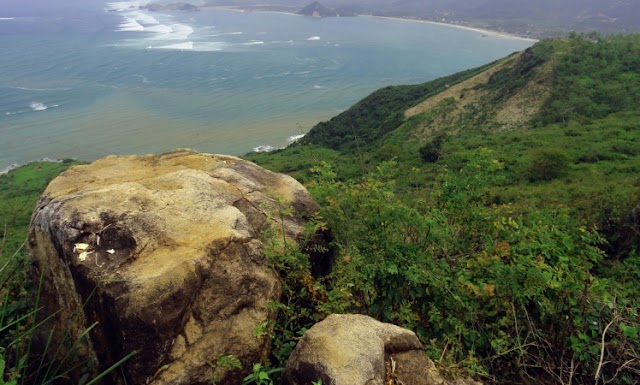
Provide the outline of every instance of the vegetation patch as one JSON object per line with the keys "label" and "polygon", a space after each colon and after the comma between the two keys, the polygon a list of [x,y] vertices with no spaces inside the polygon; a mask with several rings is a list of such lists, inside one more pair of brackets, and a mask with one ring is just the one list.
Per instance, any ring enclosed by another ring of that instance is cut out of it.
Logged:
{"label": "vegetation patch", "polygon": [[[402,120],[355,120],[363,106],[346,111],[340,119],[324,123],[297,148],[299,158],[287,157],[292,148],[283,149],[276,157],[305,182],[322,207],[319,217],[320,225],[332,230],[335,264],[331,274],[317,280],[310,277],[302,255],[280,250],[271,256],[277,261],[290,261],[280,270],[286,288],[298,294],[288,304],[278,325],[296,325],[287,332],[293,344],[296,331],[333,312],[360,312],[415,330],[426,345],[428,354],[446,368],[465,371],[488,383],[556,384],[561,383],[635,383],[640,377],[640,320],[634,286],[640,270],[640,124],[640,105],[632,102],[640,91],[637,81],[640,35],[608,36],[591,34],[541,41],[528,54],[513,56],[473,79],[487,79],[472,88],[454,85],[421,105],[429,106]],[[322,160],[324,165],[298,170],[305,151],[321,151],[325,134],[350,145],[330,147],[337,151]],[[367,109],[384,111],[384,117],[405,115],[407,108],[391,103],[395,89],[390,88],[368,100]],[[381,121],[396,126],[379,131]],[[270,162],[268,154],[257,162]],[[473,92],[473,102],[464,101]]]}
{"label": "vegetation patch", "polygon": [[9,256],[13,255],[25,241],[31,214],[40,195],[53,178],[71,166],[81,163],[73,160],[66,160],[60,163],[52,162],[34,162],[11,171],[4,175],[0,175],[0,224],[4,230],[0,232],[0,242],[4,247],[0,261],[4,261]]}

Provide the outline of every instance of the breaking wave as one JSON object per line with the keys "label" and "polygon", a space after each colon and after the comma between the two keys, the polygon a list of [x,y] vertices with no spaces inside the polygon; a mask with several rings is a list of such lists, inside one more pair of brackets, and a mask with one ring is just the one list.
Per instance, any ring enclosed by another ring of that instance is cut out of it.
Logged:
{"label": "breaking wave", "polygon": [[48,108],[44,103],[38,102],[33,102],[29,105],[32,110],[37,111],[43,111],[47,109]]}
{"label": "breaking wave", "polygon": [[264,44],[264,42],[259,40],[251,40],[251,41],[244,43],[240,44],[242,45],[249,46],[256,45],[260,45]]}
{"label": "breaking wave", "polygon": [[306,135],[304,134],[298,134],[300,135],[295,135],[291,136],[287,139],[287,143],[290,144],[294,143],[301,139]]}
{"label": "breaking wave", "polygon": [[161,46],[154,47],[150,47],[150,48],[163,49],[186,50],[192,50],[194,49],[194,45],[192,41],[188,41],[186,42],[180,43]]}
{"label": "breaking wave", "polygon": [[145,30],[144,26],[141,25],[138,21],[134,19],[129,17],[125,17],[124,21],[121,22],[116,30],[116,31],[121,32],[141,32]]}
{"label": "breaking wave", "polygon": [[255,152],[270,152],[275,150],[276,149],[272,146],[268,145],[259,145],[261,146],[254,147],[253,150]]}
{"label": "breaking wave", "polygon": [[294,135],[287,138],[287,143],[285,147],[281,147],[277,148],[270,145],[262,145],[254,147],[253,150],[255,152],[271,152],[275,150],[282,149],[289,145],[290,145],[296,142],[305,136],[305,134],[301,134],[297,135]]}

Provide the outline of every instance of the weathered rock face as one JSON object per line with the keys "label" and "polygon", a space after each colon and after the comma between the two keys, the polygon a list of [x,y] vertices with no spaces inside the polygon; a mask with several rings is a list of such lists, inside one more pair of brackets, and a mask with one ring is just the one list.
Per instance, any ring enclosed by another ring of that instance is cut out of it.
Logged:
{"label": "weathered rock face", "polygon": [[[267,301],[278,300],[280,293],[278,279],[267,266],[259,234],[271,227],[283,232],[287,240],[297,240],[301,233],[305,218],[318,208],[301,184],[287,176],[273,173],[235,157],[201,154],[188,150],[178,150],[159,156],[111,156],[86,166],[74,167],[53,180],[41,198],[32,218],[29,238],[30,256],[34,263],[31,275],[35,280],[42,272],[42,315],[56,312],[53,347],[61,340],[65,331],[74,339],[93,323],[99,322],[81,348],[81,359],[98,363],[94,373],[105,369],[132,351],[139,352],[104,382],[123,383],[122,376],[130,384],[210,384],[216,360],[222,355],[233,355],[242,362],[245,370],[225,371],[216,368],[217,383],[240,383],[243,376],[268,352],[269,340],[253,336],[256,326],[275,317],[266,307]],[[282,216],[285,207],[292,207],[292,215]],[[41,329],[44,338],[52,325]]]}
{"label": "weathered rock face", "polygon": [[421,343],[413,332],[394,325],[382,323],[367,316],[351,314],[353,315],[332,315],[310,328],[298,343],[287,363],[284,375],[286,385],[306,385],[319,380],[325,385],[381,385],[385,384],[428,385],[479,384],[471,380],[446,381],[430,359],[423,353]]}

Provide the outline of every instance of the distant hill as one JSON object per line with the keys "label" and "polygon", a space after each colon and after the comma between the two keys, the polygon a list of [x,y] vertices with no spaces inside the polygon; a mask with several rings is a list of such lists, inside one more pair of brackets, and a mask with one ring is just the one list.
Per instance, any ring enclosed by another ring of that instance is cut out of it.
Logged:
{"label": "distant hill", "polygon": [[370,3],[373,10],[387,14],[405,15],[413,13],[417,17],[448,21],[461,21],[492,29],[539,36],[549,36],[555,31],[585,31],[596,30],[604,32],[627,32],[640,30],[640,2],[625,0],[565,0],[561,1],[541,0],[535,2],[512,0],[435,0],[431,1],[417,0],[407,0],[391,3]]}
{"label": "distant hill", "polygon": [[[399,0],[395,1],[375,0],[323,0],[324,6],[337,10],[337,14],[368,14],[429,20],[484,28],[538,38],[550,37],[558,33],[565,33],[569,31],[588,32],[594,30],[607,33],[640,31],[640,2],[635,0],[565,0],[561,1],[549,0],[530,1],[526,0]],[[307,4],[305,0],[208,0],[207,3],[213,5],[225,5],[251,9],[275,9],[296,12]]]}
{"label": "distant hill", "polygon": [[299,11],[298,13],[302,15],[316,17],[334,17],[338,15],[336,11],[325,6],[316,1],[308,5]]}
{"label": "distant hill", "polygon": [[146,9],[153,12],[168,11],[200,11],[200,8],[198,6],[188,3],[171,3],[167,4],[155,3],[150,3],[140,7]]}

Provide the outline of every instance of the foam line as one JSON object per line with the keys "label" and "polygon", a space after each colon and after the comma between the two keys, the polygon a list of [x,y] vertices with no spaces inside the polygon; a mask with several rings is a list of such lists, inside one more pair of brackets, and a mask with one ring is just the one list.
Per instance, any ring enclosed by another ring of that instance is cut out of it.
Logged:
{"label": "foam line", "polygon": [[158,34],[150,39],[157,40],[185,40],[194,32],[193,28],[187,25],[179,24],[173,24],[169,26],[163,26],[151,27],[159,30],[166,31]]}
{"label": "foam line", "polygon": [[122,32],[140,32],[145,30],[145,28],[139,23],[134,19],[129,17],[125,17],[125,20],[120,23],[117,30],[115,31]]}
{"label": "foam line", "polygon": [[276,149],[272,146],[268,145],[259,145],[261,146],[254,147],[253,150],[255,152],[270,152]]}
{"label": "foam line", "polygon": [[142,0],[135,0],[131,1],[111,2],[107,3],[105,10],[113,12],[120,12],[130,10],[136,10],[145,5],[150,1]]}
{"label": "foam line", "polygon": [[48,107],[44,104],[40,102],[33,102],[30,104],[30,108],[31,108],[35,111],[43,111],[47,109]]}
{"label": "foam line", "polygon": [[151,48],[164,49],[185,50],[193,50],[193,42],[189,41],[188,42],[173,44],[163,46],[153,47]]}
{"label": "foam line", "polygon": [[156,25],[160,24],[160,22],[152,16],[139,11],[133,11],[135,12],[130,12],[123,15],[130,18],[131,18],[135,20],[139,23],[145,25]]}
{"label": "foam line", "polygon": [[290,144],[296,142],[305,136],[305,134],[298,134],[300,135],[295,135],[291,136],[287,139],[287,143]]}

